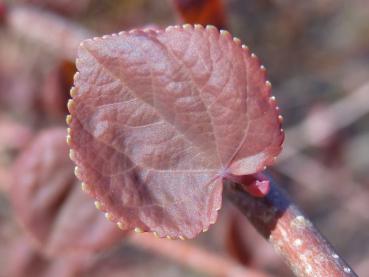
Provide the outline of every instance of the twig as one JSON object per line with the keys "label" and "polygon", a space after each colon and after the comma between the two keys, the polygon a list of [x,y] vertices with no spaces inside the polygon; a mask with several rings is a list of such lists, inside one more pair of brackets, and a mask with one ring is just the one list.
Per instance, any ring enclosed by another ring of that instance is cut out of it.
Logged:
{"label": "twig", "polygon": [[285,194],[275,183],[271,182],[271,189],[267,196],[263,198],[254,198],[244,191],[240,185],[228,181],[225,185],[225,192],[228,198],[245,214],[255,227],[272,245],[275,249],[285,260],[296,276],[320,276],[324,277],[349,276],[357,276],[344,260],[334,251],[332,247],[299,209]]}
{"label": "twig", "polygon": [[225,257],[217,255],[186,242],[155,238],[152,234],[132,234],[129,240],[132,244],[141,248],[161,255],[178,263],[209,275],[212,276],[243,277],[249,276],[250,277],[264,277],[269,276],[254,270],[245,268],[245,267]]}

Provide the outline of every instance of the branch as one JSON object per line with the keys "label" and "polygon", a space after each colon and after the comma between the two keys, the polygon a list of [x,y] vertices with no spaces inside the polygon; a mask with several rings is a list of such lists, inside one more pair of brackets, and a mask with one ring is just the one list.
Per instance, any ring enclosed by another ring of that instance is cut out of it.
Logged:
{"label": "branch", "polygon": [[155,238],[152,234],[132,234],[129,240],[132,244],[141,248],[163,256],[185,266],[187,266],[193,269],[211,276],[220,276],[243,277],[247,276],[250,277],[264,277],[269,276],[255,270],[247,269],[243,266],[225,257],[210,253],[205,250],[186,242]]}
{"label": "branch", "polygon": [[274,248],[285,260],[296,276],[357,276],[344,260],[336,253],[332,247],[299,209],[285,194],[275,183],[271,182],[271,189],[267,196],[263,198],[254,198],[244,191],[240,185],[226,181],[224,188],[226,196],[244,213],[259,232],[271,243]]}

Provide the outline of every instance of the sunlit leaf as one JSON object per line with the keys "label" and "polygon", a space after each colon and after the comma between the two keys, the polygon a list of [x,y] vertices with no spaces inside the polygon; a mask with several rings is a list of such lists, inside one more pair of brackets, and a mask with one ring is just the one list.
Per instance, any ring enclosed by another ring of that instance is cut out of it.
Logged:
{"label": "sunlit leaf", "polygon": [[227,32],[219,32],[216,28],[186,25],[182,27],[170,27],[165,30],[136,30],[86,41],[81,44],[77,61],[78,73],[75,77],[75,87],[71,92],[73,99],[69,103],[70,119],[70,145],[73,150],[73,158],[79,168],[77,175],[85,184],[86,188],[110,214],[110,218],[123,228],[155,232],[160,236],[192,238],[202,230],[207,230],[210,224],[216,222],[217,212],[221,208],[222,178],[233,175],[245,175],[257,173],[272,163],[280,151],[283,138],[274,97],[270,97],[270,83],[265,80],[265,70],[254,55],[236,39]]}

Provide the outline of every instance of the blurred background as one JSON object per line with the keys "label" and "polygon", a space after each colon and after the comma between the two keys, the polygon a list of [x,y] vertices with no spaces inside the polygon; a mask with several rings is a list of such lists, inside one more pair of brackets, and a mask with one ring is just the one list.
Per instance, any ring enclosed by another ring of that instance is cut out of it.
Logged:
{"label": "blurred background", "polygon": [[[67,114],[66,104],[75,71],[74,60],[79,42],[88,37],[113,33],[133,28],[154,25],[163,27],[184,22],[210,24],[230,30],[233,36],[240,38],[260,59],[265,66],[284,120],[286,139],[283,152],[270,172],[360,276],[369,276],[369,0],[319,0],[303,1],[281,0],[226,0],[222,1],[190,0],[163,1],[137,0],[105,1],[95,0],[21,0],[0,2],[0,276],[148,276],[213,276],[215,272],[190,266],[158,251],[156,247],[125,236],[114,243],[100,243],[97,251],[88,251],[88,261],[58,253],[46,252],[40,229],[45,229],[48,237],[52,237],[62,223],[55,223],[69,208],[67,199],[75,192],[69,189],[60,196],[54,191],[51,198],[52,182],[67,187],[75,182],[71,174],[54,176],[68,155],[64,147],[41,142],[40,135],[48,137],[48,131],[66,127],[65,118]],[[207,253],[235,265],[270,276],[293,276],[290,271],[247,221],[229,204],[225,203],[217,223],[195,240],[183,243],[191,245],[190,252],[200,248],[206,257]],[[51,219],[35,212],[43,207],[39,201],[47,201],[47,209],[56,210]],[[78,236],[85,238],[87,230],[79,230]],[[61,236],[62,245],[68,244],[67,238]],[[175,252],[177,246],[173,244],[168,248]],[[70,213],[71,219],[64,224],[75,224]],[[45,155],[44,162],[38,160]],[[72,269],[67,272],[60,269]]]}

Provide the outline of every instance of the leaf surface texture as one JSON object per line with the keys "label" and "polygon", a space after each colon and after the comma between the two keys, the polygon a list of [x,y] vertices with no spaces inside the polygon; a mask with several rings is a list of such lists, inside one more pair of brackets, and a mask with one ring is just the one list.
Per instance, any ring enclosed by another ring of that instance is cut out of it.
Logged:
{"label": "leaf surface texture", "polygon": [[91,194],[101,202],[113,220],[120,223],[124,228],[155,232],[160,236],[192,238],[215,221],[222,202],[222,178],[228,174],[239,175],[254,174],[273,162],[275,157],[280,151],[283,138],[274,99],[270,97],[270,86],[266,82],[265,73],[258,60],[250,51],[232,38],[228,32],[219,32],[216,28],[186,25],[186,27],[170,27],[165,30],[136,30],[84,41],[79,48],[75,86],[72,90],[73,99],[68,106],[71,114],[70,131],[70,145],[74,153],[73,158],[79,169],[78,177],[85,182]]}

